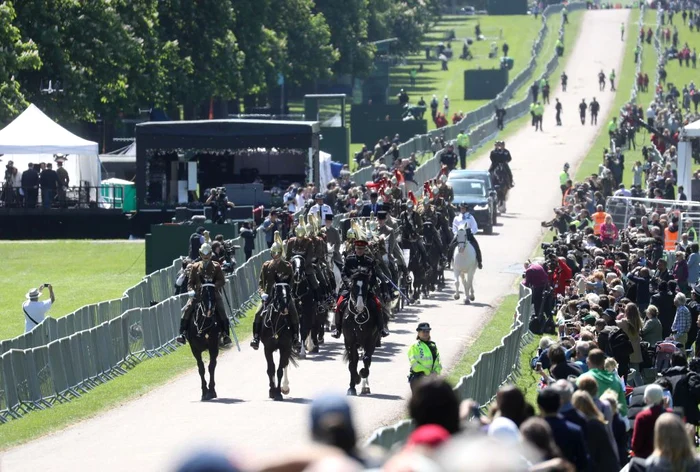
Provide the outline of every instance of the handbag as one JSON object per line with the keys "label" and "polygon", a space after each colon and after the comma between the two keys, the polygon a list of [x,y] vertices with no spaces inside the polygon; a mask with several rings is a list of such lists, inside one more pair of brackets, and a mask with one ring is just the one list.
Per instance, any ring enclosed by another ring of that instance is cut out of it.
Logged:
{"label": "handbag", "polygon": [[34,320],[28,313],[24,307],[23,306],[23,311],[25,314],[29,319],[29,320],[33,322],[35,326],[39,324],[39,323]]}

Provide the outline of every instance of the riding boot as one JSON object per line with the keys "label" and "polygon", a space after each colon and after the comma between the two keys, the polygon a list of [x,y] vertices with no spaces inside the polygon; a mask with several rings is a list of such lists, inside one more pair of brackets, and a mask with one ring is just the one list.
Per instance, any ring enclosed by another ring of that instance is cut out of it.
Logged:
{"label": "riding boot", "polygon": [[389,332],[386,325],[381,307],[377,305],[376,299],[373,303],[375,305],[374,310],[375,320],[377,324],[377,328],[381,335],[381,337],[387,337],[389,334]]}
{"label": "riding boot", "polygon": [[479,269],[482,269],[482,256],[480,248],[478,243],[476,239],[473,235],[469,234],[468,238],[470,242],[474,248],[475,249],[478,266]]}
{"label": "riding boot", "polygon": [[227,316],[224,316],[222,322],[222,330],[220,343],[221,347],[225,348],[229,348],[233,344],[230,335],[230,322]]}
{"label": "riding boot", "polygon": [[180,326],[179,335],[176,339],[177,342],[181,344],[185,344],[186,342],[186,338],[188,323],[188,319],[184,318],[181,318]]}
{"label": "riding boot", "polygon": [[251,347],[256,350],[259,348],[260,340],[260,334],[262,319],[262,312],[264,308],[264,303],[256,313],[253,324],[253,338],[250,344]]}
{"label": "riding boot", "polygon": [[342,318],[345,307],[347,300],[343,300],[338,306],[334,314],[334,330],[331,335],[333,337],[337,339],[340,338],[342,327]]}

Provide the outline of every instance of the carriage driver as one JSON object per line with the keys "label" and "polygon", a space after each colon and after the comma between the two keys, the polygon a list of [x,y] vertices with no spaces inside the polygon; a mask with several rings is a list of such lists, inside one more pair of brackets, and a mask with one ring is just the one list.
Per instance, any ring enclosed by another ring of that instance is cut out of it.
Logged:
{"label": "carriage driver", "polygon": [[[256,350],[259,348],[262,319],[262,314],[273,294],[275,283],[290,283],[293,276],[292,264],[282,258],[283,247],[280,243],[274,242],[270,249],[272,259],[264,263],[260,272],[259,285],[259,292],[263,301],[262,305],[255,315],[253,326],[253,339],[249,345]],[[293,341],[295,349],[300,348],[299,333],[299,317],[293,300],[288,306],[290,321],[290,326],[292,330]]]}
{"label": "carriage driver", "polygon": [[176,340],[183,345],[186,341],[186,337],[189,321],[194,311],[202,298],[202,284],[207,283],[215,283],[215,296],[216,312],[221,328],[222,326],[220,344],[224,347],[230,347],[232,343],[230,336],[230,323],[226,313],[222,298],[221,291],[225,284],[226,280],[222,269],[218,262],[211,260],[213,253],[212,246],[208,243],[203,243],[199,249],[199,253],[201,260],[192,264],[189,275],[188,284],[188,291],[194,291],[194,297],[189,300],[185,308],[181,319],[180,330],[180,335]]}
{"label": "carriage driver", "polygon": [[460,205],[460,214],[455,217],[452,224],[452,231],[454,236],[448,251],[449,257],[451,257],[457,244],[457,234],[459,227],[464,226],[466,230],[467,238],[474,248],[476,253],[478,268],[482,270],[482,254],[478,243],[474,235],[478,232],[478,227],[474,216],[469,213],[469,205],[463,201]]}
{"label": "carriage driver", "polygon": [[[342,320],[347,302],[350,295],[350,289],[352,285],[352,279],[358,274],[363,273],[368,275],[368,279],[372,284],[375,279],[375,261],[372,257],[365,253],[368,243],[360,238],[355,238],[354,245],[355,252],[347,256],[345,262],[342,273],[343,280],[343,284],[337,304],[334,319],[335,329],[331,335],[335,338],[339,338],[341,333]],[[382,314],[380,304],[370,287],[367,297],[366,304],[368,310],[371,316],[377,324],[377,329],[381,332],[381,336],[385,337],[389,335],[388,329],[384,326],[384,318]]]}

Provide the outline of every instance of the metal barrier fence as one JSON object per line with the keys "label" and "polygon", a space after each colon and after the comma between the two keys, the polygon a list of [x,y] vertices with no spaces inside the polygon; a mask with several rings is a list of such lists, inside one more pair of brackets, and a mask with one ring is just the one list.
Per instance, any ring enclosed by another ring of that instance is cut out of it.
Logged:
{"label": "metal barrier fence", "polygon": [[[157,271],[144,277],[142,281],[125,291],[121,298],[101,302],[84,306],[65,316],[57,319],[48,317],[31,331],[11,339],[0,341],[0,355],[12,349],[26,349],[39,347],[61,338],[67,337],[77,332],[93,328],[103,323],[118,317],[130,309],[148,307],[152,304],[161,302],[173,295],[174,282],[182,262],[177,258],[171,266]],[[255,253],[259,254],[267,249],[264,233],[258,232],[255,243]],[[243,265],[245,256],[240,249],[236,254],[239,269]],[[235,280],[238,291],[243,285],[247,289],[248,282]],[[244,245],[241,238],[236,238],[236,244]]]}
{"label": "metal barrier fence", "polygon": [[[530,81],[537,67],[537,58],[543,46],[545,37],[548,31],[546,19],[549,15],[559,13],[562,8],[562,4],[548,6],[543,13],[543,20],[542,27],[532,47],[532,58],[527,67],[514,78],[496,98],[474,111],[467,113],[459,123],[434,130],[424,135],[418,135],[398,146],[399,158],[407,158],[414,152],[418,154],[430,152],[432,139],[442,136],[447,141],[454,141],[462,130],[467,130],[474,149],[478,147],[487,141],[498,131],[495,118],[495,106],[506,108],[506,123],[519,118],[529,112],[530,96],[513,105],[506,107],[506,105],[520,88]],[[413,180],[420,183],[435,176],[439,170],[439,156],[436,155],[417,170]],[[373,167],[366,167],[351,174],[351,179],[360,184],[371,180]],[[550,75],[558,64],[558,57],[555,53],[547,64],[545,73],[536,80]],[[585,9],[587,4],[580,2],[573,2],[568,5],[569,12]],[[390,153],[385,156],[385,161],[389,167],[394,162]],[[562,24],[559,30],[559,38],[563,41],[564,27],[562,18]],[[422,174],[418,172],[427,165],[431,166],[425,168]],[[437,158],[437,167],[431,162]]]}
{"label": "metal barrier fence", "polygon": [[[520,297],[515,313],[513,327],[509,333],[503,337],[499,346],[488,352],[481,354],[473,367],[473,371],[469,375],[462,377],[454,390],[460,400],[473,399],[483,407],[492,401],[499,387],[511,380],[519,368],[521,350],[532,340],[532,335],[529,331],[529,322],[533,307],[531,301],[531,290],[520,285]],[[405,442],[414,427],[410,420],[403,420],[391,426],[381,428],[375,431],[366,442],[366,446],[372,445],[390,449],[396,445]]]}
{"label": "metal barrier fence", "polygon": [[[150,276],[144,289],[134,289],[130,297],[103,303],[112,304],[112,311],[98,310],[96,305],[85,307],[72,316],[58,319],[48,318],[23,338],[24,347],[18,348],[15,343],[0,355],[0,424],[34,410],[39,410],[76,398],[90,389],[124,373],[143,359],[167,354],[180,347],[173,341],[178,334],[182,308],[187,300],[187,295],[167,296],[157,305],[130,308],[118,314],[119,303],[150,300],[150,295],[170,292],[173,278],[161,278],[157,273]],[[234,274],[228,277],[223,291],[227,314],[234,324],[258,303],[257,282],[262,264],[270,258],[270,251],[265,249],[237,268]],[[174,275],[174,266],[158,272]]]}

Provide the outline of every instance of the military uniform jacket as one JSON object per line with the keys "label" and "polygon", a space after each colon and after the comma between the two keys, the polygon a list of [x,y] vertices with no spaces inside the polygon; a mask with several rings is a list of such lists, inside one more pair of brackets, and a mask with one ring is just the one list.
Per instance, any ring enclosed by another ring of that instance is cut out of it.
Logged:
{"label": "military uniform jacket", "polygon": [[275,283],[290,283],[293,275],[293,269],[290,263],[281,259],[277,260],[270,260],[264,263],[260,272],[259,285],[259,289],[268,296],[272,296]]}
{"label": "military uniform jacket", "polygon": [[438,192],[438,196],[442,198],[446,201],[450,203],[454,200],[454,193],[452,187],[444,183],[439,187]]}
{"label": "military uniform jacket", "polygon": [[340,249],[342,242],[340,235],[337,229],[331,226],[326,228],[326,241],[333,246],[333,259],[338,263],[343,263],[340,255]]}
{"label": "military uniform jacket", "polygon": [[69,183],[69,175],[67,171],[64,167],[59,167],[55,170],[58,176],[58,180],[59,188],[63,187],[67,187]]}
{"label": "military uniform jacket", "polygon": [[378,227],[378,234],[383,235],[388,242],[388,253],[393,254],[394,249],[397,244],[394,229],[387,225]]}
{"label": "military uniform jacket", "polygon": [[346,280],[351,280],[353,276],[358,275],[366,276],[370,282],[374,280],[375,276],[375,260],[370,256],[366,255],[359,256],[353,253],[347,256],[343,269],[343,278]]}
{"label": "military uniform jacket", "polygon": [[402,223],[404,223],[404,225],[407,220],[412,226],[414,235],[412,236],[415,238],[422,234],[423,222],[421,215],[414,211],[410,213],[408,211],[404,211],[401,216]]}
{"label": "military uniform jacket", "polygon": [[307,238],[294,237],[287,240],[286,253],[287,257],[290,258],[294,255],[300,255],[304,257],[305,269],[308,273],[312,266],[312,260],[314,256],[314,248],[311,241]]}
{"label": "military uniform jacket", "polygon": [[312,262],[322,264],[326,264],[326,245],[324,239],[317,237],[312,238],[313,255]]}
{"label": "military uniform jacket", "polygon": [[434,224],[435,224],[436,220],[436,214],[431,204],[428,204],[423,206],[423,210],[421,214],[421,216],[423,220],[423,222],[430,222]]}
{"label": "military uniform jacket", "polygon": [[216,261],[211,261],[205,266],[203,261],[192,263],[190,274],[188,281],[188,291],[194,291],[197,295],[201,294],[202,286],[203,283],[214,283],[216,288],[217,296],[219,291],[226,283],[225,277],[220,265]]}
{"label": "military uniform jacket", "polygon": [[401,190],[398,186],[395,186],[391,188],[390,192],[390,196],[395,200],[401,200],[403,196],[403,192]]}

